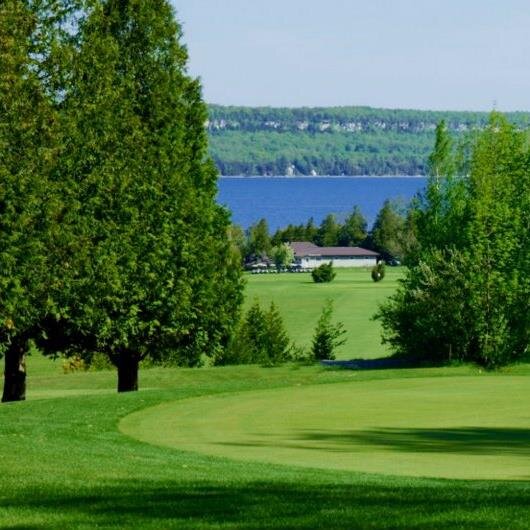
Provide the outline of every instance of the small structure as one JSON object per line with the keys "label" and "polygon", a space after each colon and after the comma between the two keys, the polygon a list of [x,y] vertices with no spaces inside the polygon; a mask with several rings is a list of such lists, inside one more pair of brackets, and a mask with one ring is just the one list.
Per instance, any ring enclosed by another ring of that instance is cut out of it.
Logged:
{"label": "small structure", "polygon": [[304,242],[291,242],[290,245],[294,252],[295,259],[295,263],[304,269],[311,268],[315,268],[325,263],[332,262],[334,267],[374,267],[380,259],[380,255],[376,252],[359,247],[320,247],[310,242],[302,241]]}

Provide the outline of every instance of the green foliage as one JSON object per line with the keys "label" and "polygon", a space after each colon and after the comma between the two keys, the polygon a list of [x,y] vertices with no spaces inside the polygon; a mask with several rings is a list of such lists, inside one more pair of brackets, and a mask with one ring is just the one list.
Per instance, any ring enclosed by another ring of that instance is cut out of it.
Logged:
{"label": "green foliage", "polygon": [[[469,112],[445,112],[377,109],[366,107],[305,108],[270,108],[228,107],[210,105],[208,126],[211,154],[223,175],[286,175],[288,166],[294,166],[296,175],[344,175],[427,175],[432,167],[428,160],[436,134],[436,125],[445,120],[447,130],[462,140],[487,126],[488,118],[487,113]],[[510,120],[523,130],[530,126],[530,114],[518,112],[509,114]]]}
{"label": "green foliage", "polygon": [[315,360],[335,359],[335,350],[346,342],[343,337],[346,332],[342,322],[332,323],[333,313],[333,302],[329,299],[324,306],[313,335],[311,350]]}
{"label": "green foliage", "polygon": [[429,187],[415,215],[417,244],[413,260],[400,289],[380,310],[376,317],[381,320],[384,330],[384,341],[392,345],[396,352],[404,355],[419,356],[441,362],[453,359],[475,361],[487,367],[494,368],[524,357],[528,352],[530,340],[529,230],[528,197],[530,193],[530,172],[528,148],[523,135],[498,114],[492,113],[488,127],[476,139],[466,166],[471,169],[467,179],[439,176],[430,180]]}
{"label": "green foliage", "polygon": [[371,277],[374,282],[378,282],[385,278],[385,266],[384,262],[381,261],[371,269]]}
{"label": "green foliage", "polygon": [[407,227],[406,218],[403,205],[391,200],[386,200],[378,213],[371,234],[374,247],[379,252],[387,259],[396,258],[402,259],[405,254],[407,234]]}
{"label": "green foliage", "polygon": [[314,223],[313,218],[310,218],[306,224],[295,225],[291,224],[284,228],[280,228],[276,231],[271,239],[271,242],[275,247],[282,243],[297,241],[306,241],[315,242],[317,238],[318,228]]}
{"label": "green foliage", "polygon": [[257,300],[248,310],[244,318],[240,323],[231,343],[224,353],[216,357],[216,364],[224,365],[231,364],[247,364],[278,365],[291,359],[291,345],[280,312],[275,304],[271,303],[268,311],[263,310]]}
{"label": "green foliage", "polygon": [[453,173],[453,168],[452,139],[448,131],[446,121],[442,119],[436,128],[434,149],[430,155],[428,161],[429,174],[435,178],[442,177],[446,177]]}
{"label": "green foliage", "polygon": [[259,257],[270,254],[271,248],[271,243],[267,221],[263,218],[251,226],[247,231],[247,242],[246,257]]}
{"label": "green foliage", "polygon": [[280,243],[279,245],[272,248],[271,252],[271,256],[278,270],[289,267],[293,263],[294,259],[294,252],[289,244],[285,243]]}
{"label": "green foliage", "polygon": [[328,214],[322,221],[320,226],[316,235],[316,243],[320,246],[338,246],[339,235],[341,227],[333,214]]}
{"label": "green foliage", "polygon": [[333,269],[333,265],[331,261],[330,263],[325,263],[316,268],[312,272],[312,278],[315,283],[327,283],[331,282],[335,278],[336,274]]}
{"label": "green foliage", "polygon": [[339,246],[358,246],[367,238],[367,223],[358,206],[355,206],[352,212],[341,226],[339,230],[338,241],[337,240]]}
{"label": "green foliage", "polygon": [[238,261],[239,263],[243,263],[246,251],[246,239],[244,230],[240,226],[235,224],[231,224],[228,229],[228,239],[230,243],[231,247],[232,257],[234,261]]}
{"label": "green foliage", "polygon": [[57,157],[60,150],[57,102],[46,83],[54,83],[55,77],[51,63],[51,41],[57,51],[63,43],[52,20],[59,24],[61,17],[54,4],[39,12],[39,4],[9,0],[0,3],[0,357],[5,354],[5,382],[3,399],[7,401],[23,399],[25,375],[24,357],[29,347],[29,339],[38,336],[40,324],[47,314],[57,312],[57,307],[52,288],[60,282],[61,269],[54,266],[54,238],[59,225],[61,209],[54,172]]}
{"label": "green foliage", "polygon": [[287,227],[278,229],[271,239],[272,244],[276,246],[283,242],[304,241],[312,242],[321,246],[357,246],[366,243],[368,238],[367,227],[367,223],[358,206],[354,206],[351,213],[343,223],[339,222],[333,214],[329,214],[324,218],[319,227],[314,224],[313,218],[310,218],[305,224],[295,225],[289,224]]}
{"label": "green foliage", "polygon": [[116,365],[134,367],[142,358],[191,366],[199,364],[204,353],[214,356],[228,344],[242,299],[240,260],[229,232],[229,213],[215,203],[217,172],[207,153],[206,112],[199,83],[186,73],[187,51],[180,41],[181,31],[169,2],[164,0],[119,2],[114,0],[74,1],[8,2],[0,5],[0,209],[0,351],[12,343],[22,353],[28,338],[33,338],[46,353],[79,356],[88,364],[97,349]]}

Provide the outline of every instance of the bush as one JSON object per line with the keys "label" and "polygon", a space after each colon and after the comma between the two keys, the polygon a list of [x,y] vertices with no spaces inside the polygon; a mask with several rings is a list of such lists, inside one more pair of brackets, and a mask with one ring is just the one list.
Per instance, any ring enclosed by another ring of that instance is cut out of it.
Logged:
{"label": "bush", "polygon": [[109,370],[114,368],[114,366],[110,360],[109,360],[108,356],[103,353],[99,352],[95,352],[92,356],[90,363],[90,371],[96,371]]}
{"label": "bush", "polygon": [[291,359],[291,345],[281,316],[275,304],[271,303],[269,310],[264,312],[257,301],[249,309],[245,317],[240,323],[230,344],[226,349],[222,356],[216,359],[216,364],[226,365],[231,364],[253,364],[257,363],[270,366],[280,364]]}
{"label": "bush", "polygon": [[371,275],[372,279],[374,282],[378,282],[382,280],[384,278],[385,274],[385,267],[384,262],[379,262],[372,268]]}
{"label": "bush", "polygon": [[332,301],[328,300],[323,308],[322,312],[316,327],[312,342],[312,353],[315,360],[335,359],[335,350],[347,341],[341,337],[346,333],[343,323],[339,322],[335,324],[332,323],[333,307]]}
{"label": "bush", "polygon": [[64,374],[72,373],[80,371],[87,371],[88,367],[83,358],[77,355],[76,356],[70,357],[63,360],[62,366]]}
{"label": "bush", "polygon": [[322,283],[331,282],[335,278],[336,274],[333,270],[332,262],[326,263],[328,264],[323,264],[317,268],[312,271],[312,277],[314,282],[318,283]]}

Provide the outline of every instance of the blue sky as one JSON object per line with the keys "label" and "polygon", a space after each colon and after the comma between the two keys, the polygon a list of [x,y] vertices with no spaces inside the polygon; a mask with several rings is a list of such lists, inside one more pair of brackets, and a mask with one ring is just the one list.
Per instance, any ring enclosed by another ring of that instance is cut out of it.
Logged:
{"label": "blue sky", "polygon": [[212,103],[239,105],[305,106],[366,105],[377,107],[458,110],[491,110],[494,105],[501,111],[530,110],[530,0],[254,0],[172,0],[184,30],[184,40],[190,52],[190,73],[202,78],[205,99]]}

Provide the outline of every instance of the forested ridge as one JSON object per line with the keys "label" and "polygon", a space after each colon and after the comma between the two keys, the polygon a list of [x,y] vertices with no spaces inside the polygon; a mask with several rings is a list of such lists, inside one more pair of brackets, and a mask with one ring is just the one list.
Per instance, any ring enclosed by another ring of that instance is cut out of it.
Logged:
{"label": "forested ridge", "polygon": [[[443,119],[446,123],[450,132],[463,139],[485,128],[489,114],[485,112],[402,110],[364,107],[295,108],[245,107],[210,105],[207,126],[210,137],[210,152],[222,175],[423,175],[427,173],[427,160],[434,142],[436,125]],[[521,129],[530,129],[530,112],[514,112],[505,114],[509,121]]]}

